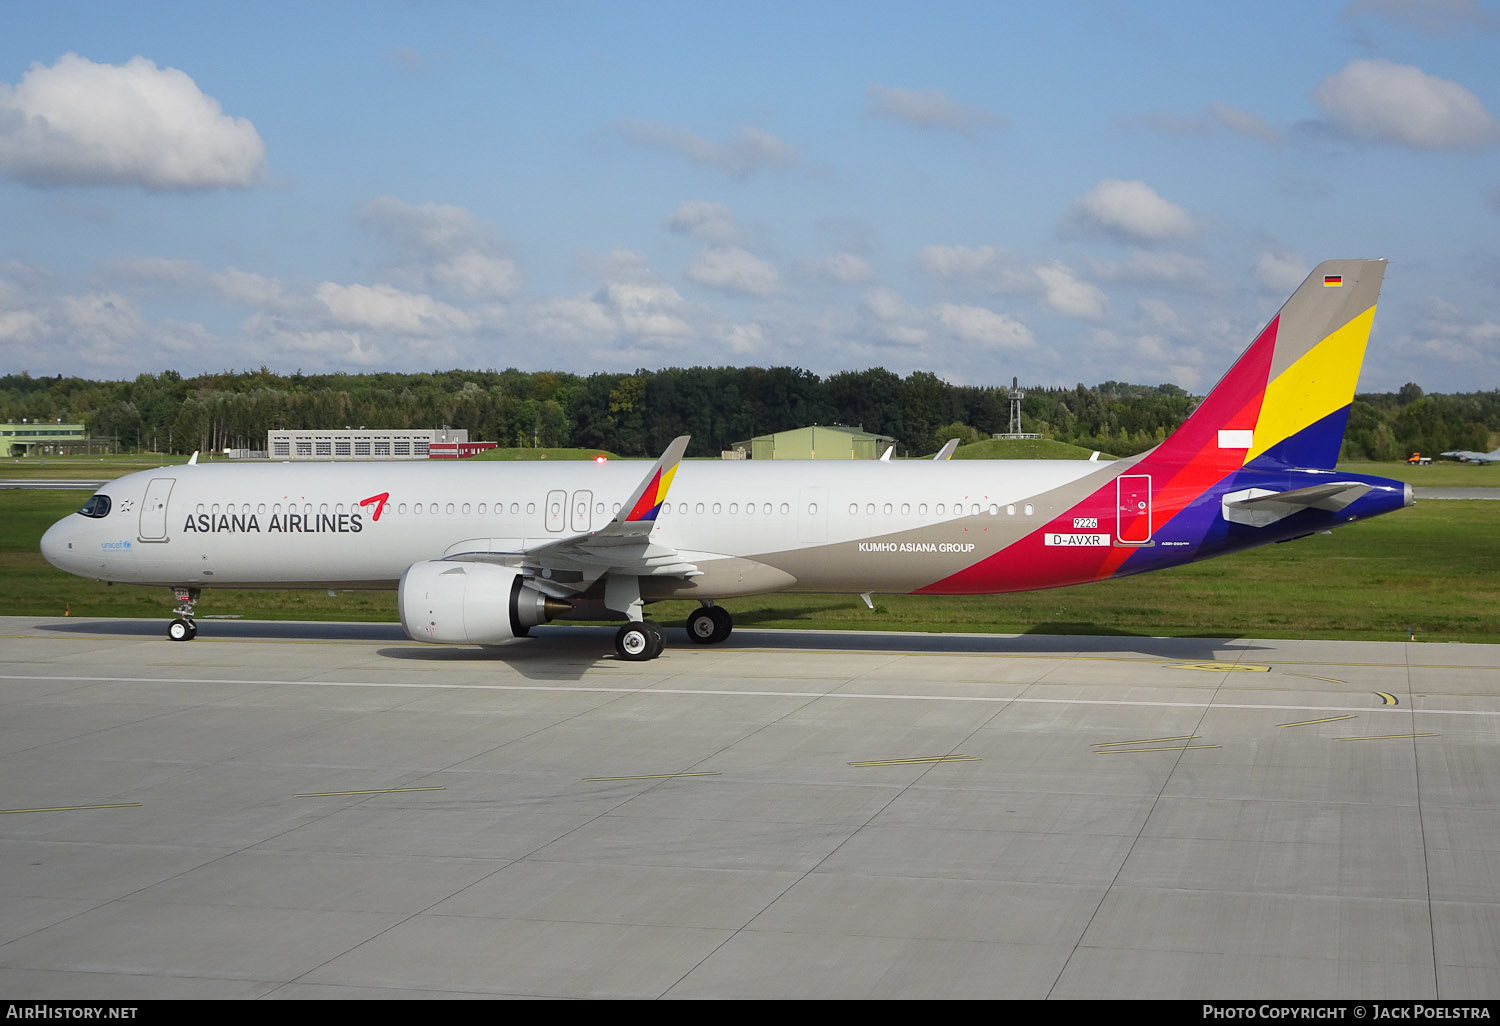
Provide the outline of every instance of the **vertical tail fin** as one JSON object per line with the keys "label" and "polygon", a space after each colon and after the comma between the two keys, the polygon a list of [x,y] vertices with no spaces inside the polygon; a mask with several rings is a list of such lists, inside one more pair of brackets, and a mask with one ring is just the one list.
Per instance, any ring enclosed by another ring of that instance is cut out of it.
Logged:
{"label": "vertical tail fin", "polygon": [[1336,463],[1386,267],[1386,260],[1338,260],[1319,264],[1193,414],[1164,445],[1200,457],[1213,449],[1226,470],[1260,460],[1311,469],[1332,469]]}

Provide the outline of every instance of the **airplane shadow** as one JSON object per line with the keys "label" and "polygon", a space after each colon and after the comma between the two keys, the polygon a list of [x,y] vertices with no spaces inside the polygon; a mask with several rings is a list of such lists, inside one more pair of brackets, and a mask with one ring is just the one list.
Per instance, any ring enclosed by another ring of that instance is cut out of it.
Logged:
{"label": "airplane shadow", "polygon": [[[1024,634],[958,634],[870,631],[831,631],[737,627],[729,639],[702,651],[907,652],[926,654],[1035,654],[1042,657],[1077,654],[1132,654],[1191,661],[1220,660],[1237,653],[1252,653],[1265,647],[1250,641],[1234,641],[1231,635],[1195,637],[1152,637],[1093,624],[1053,623],[1039,625]],[[382,658],[432,664],[500,661],[528,678],[543,680],[578,680],[599,663],[646,667],[620,660],[614,653],[615,625],[549,625],[532,629],[530,637],[499,646],[480,647],[428,645],[409,642],[399,624],[387,623],[199,620],[199,640],[345,641],[390,642],[374,651]],[[165,624],[159,620],[119,619],[52,620],[34,623],[37,631],[165,640]],[[679,626],[666,627],[667,652],[700,650]]]}

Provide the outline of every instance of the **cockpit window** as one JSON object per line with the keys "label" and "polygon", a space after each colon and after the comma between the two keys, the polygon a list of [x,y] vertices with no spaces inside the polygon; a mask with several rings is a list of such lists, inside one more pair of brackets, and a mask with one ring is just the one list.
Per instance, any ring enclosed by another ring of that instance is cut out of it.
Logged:
{"label": "cockpit window", "polygon": [[94,494],[79,511],[82,515],[94,518],[101,518],[107,516],[111,508],[111,503],[109,497],[103,494]]}

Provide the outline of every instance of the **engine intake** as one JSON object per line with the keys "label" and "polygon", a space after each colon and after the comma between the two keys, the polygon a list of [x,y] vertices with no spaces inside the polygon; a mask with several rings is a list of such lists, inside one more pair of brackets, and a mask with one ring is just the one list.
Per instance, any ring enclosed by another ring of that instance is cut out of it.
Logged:
{"label": "engine intake", "polygon": [[498,644],[527,635],[529,629],[569,610],[569,604],[547,596],[526,584],[521,571],[489,563],[436,560],[415,563],[402,575],[398,592],[398,609],[404,631],[412,640],[441,644]]}

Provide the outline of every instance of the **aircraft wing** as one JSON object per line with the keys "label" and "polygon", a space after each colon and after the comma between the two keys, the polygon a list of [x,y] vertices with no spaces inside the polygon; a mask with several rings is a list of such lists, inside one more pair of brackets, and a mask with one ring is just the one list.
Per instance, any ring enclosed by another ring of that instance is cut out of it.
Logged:
{"label": "aircraft wing", "polygon": [[942,461],[950,459],[958,446],[960,440],[956,437],[947,441],[939,451],[933,458],[936,461]]}
{"label": "aircraft wing", "polygon": [[517,567],[531,579],[530,583],[545,593],[562,599],[583,591],[608,572],[634,576],[697,576],[701,573],[695,565],[682,558],[675,549],[652,542],[650,536],[690,437],[680,436],[674,439],[611,521],[599,530],[552,540],[512,553],[484,552],[457,553],[447,558],[462,561],[494,562]]}
{"label": "aircraft wing", "polygon": [[1221,501],[1224,520],[1256,527],[1264,527],[1303,510],[1310,508],[1328,511],[1339,511],[1369,491],[1371,486],[1363,482],[1346,481],[1317,485],[1293,490],[1278,492],[1256,488],[1226,494]]}

